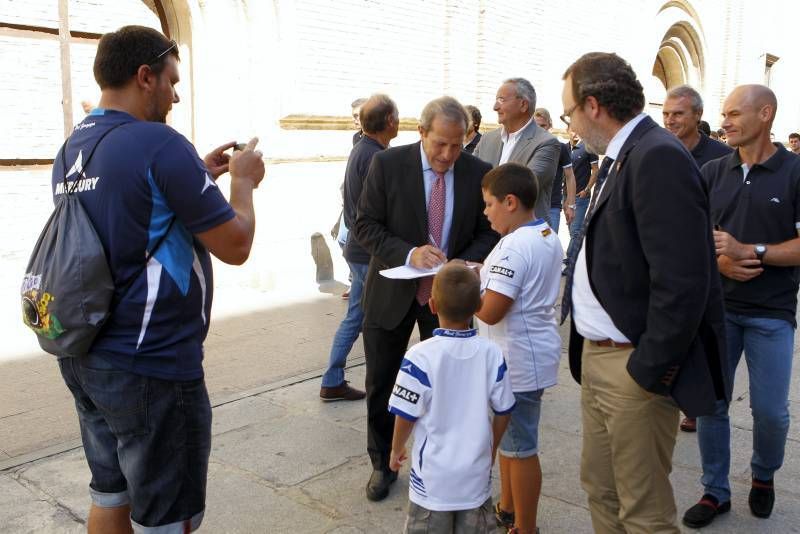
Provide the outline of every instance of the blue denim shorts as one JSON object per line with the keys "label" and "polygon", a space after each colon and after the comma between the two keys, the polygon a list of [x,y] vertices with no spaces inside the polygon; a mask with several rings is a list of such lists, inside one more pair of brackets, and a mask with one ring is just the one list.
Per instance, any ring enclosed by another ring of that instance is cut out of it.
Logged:
{"label": "blue denim shorts", "polygon": [[498,448],[501,455],[512,458],[527,458],[538,454],[538,428],[540,416],[541,400],[544,390],[540,390],[514,393],[516,403],[512,412],[510,422],[502,438]]}
{"label": "blue denim shorts", "polygon": [[62,376],[75,400],[86,459],[91,472],[90,492],[94,505],[109,508],[130,505],[134,531],[164,533],[193,531],[200,525],[205,507],[206,484],[211,441],[211,406],[203,378],[181,382],[156,379],[116,369],[97,355],[78,358],[63,358],[59,360]]}

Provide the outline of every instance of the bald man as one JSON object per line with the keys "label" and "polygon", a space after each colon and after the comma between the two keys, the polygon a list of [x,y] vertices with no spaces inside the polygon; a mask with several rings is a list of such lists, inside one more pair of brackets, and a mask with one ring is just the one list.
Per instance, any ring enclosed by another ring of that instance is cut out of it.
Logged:
{"label": "bald man", "polygon": [[[781,145],[770,141],[770,132],[777,108],[776,97],[769,88],[759,85],[743,85],[735,89],[724,101],[722,126],[734,153],[703,165],[702,173],[709,195],[716,251],[724,290],[726,311],[727,362],[732,378],[743,352],[748,369],[751,412],[753,416],[753,451],[751,459],[752,484],[749,496],[749,506],[753,515],[760,518],[770,517],[775,502],[773,475],[782,465],[789,423],[788,400],[796,320],[800,249],[800,160]],[[719,401],[715,415],[698,418],[698,438],[702,461],[704,494],[698,503],[686,511],[683,521],[688,527],[699,528],[710,524],[718,514],[730,511],[731,490],[728,478],[730,463],[730,427],[727,405]]]}

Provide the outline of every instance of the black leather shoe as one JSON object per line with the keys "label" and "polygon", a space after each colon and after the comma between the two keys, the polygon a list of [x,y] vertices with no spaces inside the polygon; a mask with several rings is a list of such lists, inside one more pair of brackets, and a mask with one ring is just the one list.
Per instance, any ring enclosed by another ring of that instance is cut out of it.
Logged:
{"label": "black leather shoe", "polygon": [[712,523],[716,516],[730,511],[731,507],[730,500],[719,504],[717,499],[709,494],[705,494],[698,503],[693,506],[686,511],[683,517],[683,522],[687,527],[698,529],[706,526]]}
{"label": "black leather shoe", "polygon": [[388,497],[390,485],[397,480],[397,471],[373,470],[366,487],[366,495],[369,500],[374,501],[380,501]]}
{"label": "black leather shoe", "polygon": [[753,478],[748,502],[753,515],[760,518],[768,518],[771,514],[774,504],[775,497],[773,481],[760,481]]}

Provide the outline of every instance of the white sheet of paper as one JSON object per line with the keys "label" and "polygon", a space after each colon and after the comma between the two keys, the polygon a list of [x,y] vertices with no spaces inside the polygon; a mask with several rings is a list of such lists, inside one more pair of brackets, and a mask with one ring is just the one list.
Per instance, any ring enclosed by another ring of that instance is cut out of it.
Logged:
{"label": "white sheet of paper", "polygon": [[[383,276],[390,279],[404,279],[404,280],[420,278],[430,276],[434,276],[445,264],[441,264],[437,266],[429,269],[420,269],[409,265],[405,265],[393,268],[382,270],[378,272]],[[467,263],[467,266],[473,268],[477,268],[478,264]]]}
{"label": "white sheet of paper", "polygon": [[430,269],[420,269],[409,265],[405,265],[379,271],[382,276],[392,279],[402,279],[404,280],[420,278],[435,275],[441,268],[443,264],[437,266]]}

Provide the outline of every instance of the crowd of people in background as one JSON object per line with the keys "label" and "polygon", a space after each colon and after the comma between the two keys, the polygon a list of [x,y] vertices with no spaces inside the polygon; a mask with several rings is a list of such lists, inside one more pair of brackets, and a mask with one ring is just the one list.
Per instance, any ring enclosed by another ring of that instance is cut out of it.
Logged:
{"label": "crowd of people in background", "polygon": [[[800,269],[800,134],[790,134],[790,151],[770,138],[778,103],[768,86],[737,86],[723,101],[720,140],[702,123],[703,101],[688,85],[670,89],[663,107],[663,127],[646,114],[643,87],[629,63],[613,53],[588,53],[569,65],[563,75],[562,120],[570,140],[562,144],[552,133],[551,113],[538,105],[533,83],[517,76],[499,82],[494,105],[499,127],[480,133],[481,113],[446,95],[429,101],[420,113],[417,143],[390,148],[400,126],[399,111],[391,97],[379,93],[352,103],[355,132],[342,188],[344,205],[336,233],[352,276],[347,312],[335,336],[319,393],[323,401],[367,399],[367,450],[372,468],[364,491],[371,502],[386,499],[402,465],[408,464],[409,502],[405,532],[488,532],[497,526],[516,534],[535,534],[542,481],[539,422],[546,390],[557,383],[562,344],[558,328],[569,317],[569,371],[581,387],[582,447],[579,472],[596,533],[680,532],[670,475],[678,427],[697,432],[703,474],[701,498],[681,516],[683,524],[699,529],[731,509],[729,408],[735,371],[743,353],[748,368],[753,430],[749,508],[758,519],[770,517],[775,503],[775,476],[783,462],[789,422],[788,402]],[[119,302],[87,355],[59,360],[62,375],[75,400],[91,481],[90,532],[188,532],[198,528],[204,516],[211,437],[211,408],[203,376],[202,357],[213,293],[210,255],[237,265],[249,256],[255,229],[253,191],[264,177],[264,163],[255,138],[243,146],[225,142],[201,159],[190,142],[165,124],[169,109],[178,102],[179,52],[176,44],[151,28],[127,26],[101,37],[93,70],[103,95],[56,156],[52,177],[56,199],[61,182],[85,178],[83,152],[96,154],[89,169],[97,186],[78,195],[107,252]],[[357,337],[363,335],[366,363],[365,392],[345,380],[345,361]],[[556,232],[563,211],[571,235],[566,259]],[[498,462],[501,492],[493,507],[490,470]],[[417,277],[389,278],[381,270],[405,266]],[[223,197],[215,179],[230,171],[230,198]],[[408,349],[415,327],[421,342]],[[405,442],[414,434],[410,456]]]}
{"label": "crowd of people in background", "polygon": [[[421,143],[394,148],[378,142],[374,160],[355,175],[350,170],[360,157],[357,145],[348,161],[345,188],[365,194],[344,196],[344,207],[354,225],[347,243],[363,246],[366,276],[351,272],[360,303],[350,302],[342,329],[363,302],[367,365],[368,449],[374,467],[365,491],[371,501],[385,498],[405,457],[405,442],[413,430],[407,532],[480,532],[491,500],[482,477],[465,466],[482,466],[485,459],[499,457],[501,492],[493,510],[496,524],[512,532],[535,532],[542,471],[538,459],[538,425],[543,390],[555,384],[561,345],[554,316],[561,275],[566,276],[562,317],[571,312],[570,362],[574,377],[582,384],[584,440],[581,473],[596,532],[678,532],[678,518],[669,477],[677,429],[697,433],[703,468],[703,497],[682,515],[683,524],[699,529],[730,509],[728,408],[734,373],[742,352],[748,363],[755,434],[749,504],[755,517],[769,517],[774,503],[774,474],[782,463],[788,425],[788,392],[800,254],[800,157],[800,134],[790,134],[788,151],[770,133],[778,104],[768,87],[740,86],[724,101],[722,127],[714,131],[703,118],[703,97],[688,84],[669,89],[662,107],[662,128],[645,114],[642,87],[628,64],[613,54],[587,54],[565,72],[563,124],[569,141],[562,143],[550,133],[554,125],[549,110],[536,107],[535,87],[525,78],[510,78],[499,84],[494,105],[499,128],[480,133],[481,114],[477,107],[432,101],[421,114]],[[495,410],[494,422],[453,415],[454,408],[469,405],[462,394],[469,380],[450,366],[475,364],[461,353],[483,354],[465,340],[477,335],[496,341],[504,356],[515,401],[509,417],[496,392],[505,379],[472,390],[472,401]],[[465,269],[458,289],[436,275],[441,293],[423,292],[427,279],[400,282],[379,276],[379,269],[405,264],[423,268],[459,260],[481,262],[474,282]],[[478,220],[454,216],[453,194],[473,180],[465,169],[482,161],[493,168],[481,182],[486,217],[499,238],[490,254],[474,252],[491,242]],[[462,310],[443,304],[479,280],[480,304],[464,303]],[[458,448],[471,433],[494,446],[466,453]],[[570,230],[566,254],[555,243],[562,212]],[[464,224],[471,228],[473,242],[442,240],[443,229],[466,236]],[[341,376],[337,398],[362,398]],[[421,342],[405,353],[413,323],[418,323]],[[424,453],[430,441],[439,447],[423,469]],[[330,386],[323,382],[320,397],[330,401]],[[482,488],[466,498],[471,487],[463,474]],[[362,131],[370,111],[361,107]],[[381,113],[397,117],[395,105]],[[686,413],[678,425],[678,408]]]}

